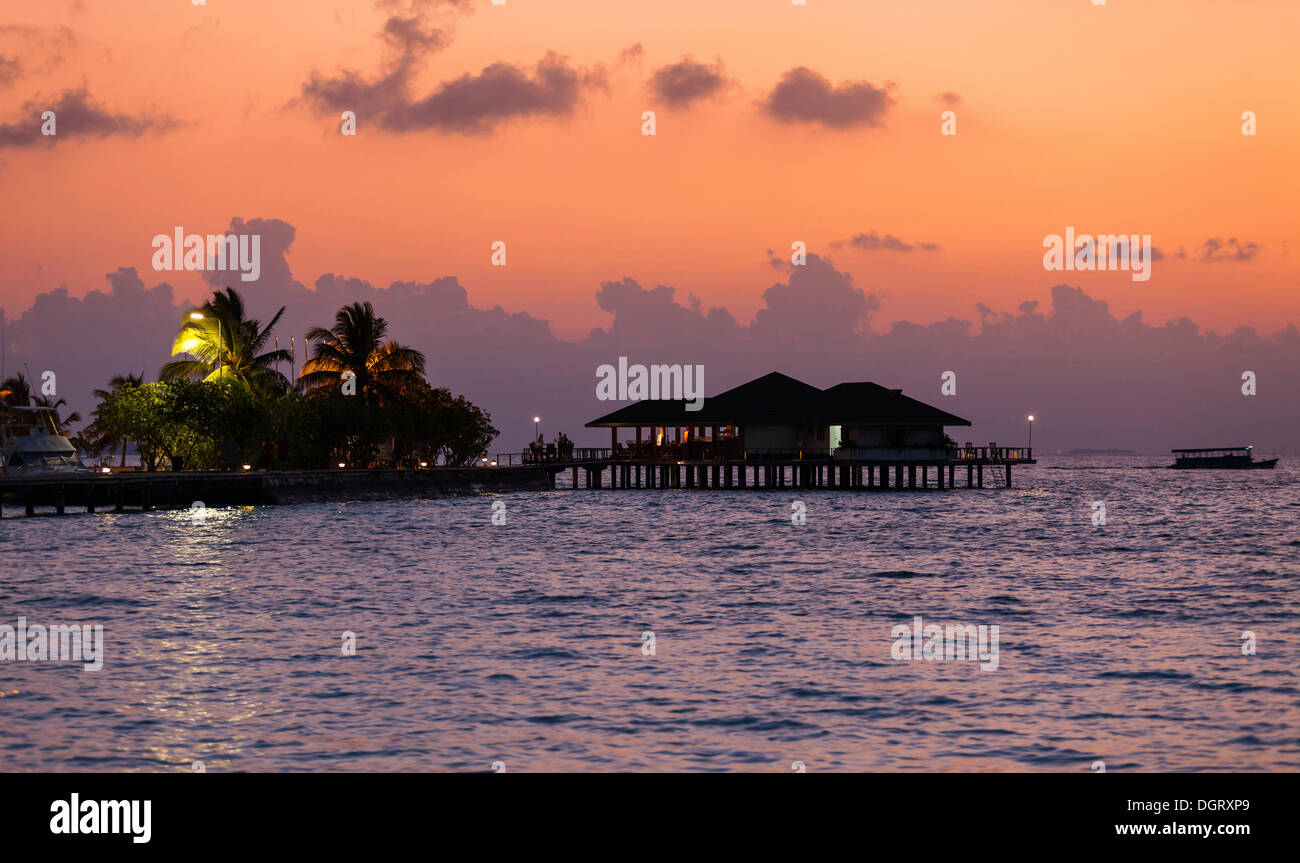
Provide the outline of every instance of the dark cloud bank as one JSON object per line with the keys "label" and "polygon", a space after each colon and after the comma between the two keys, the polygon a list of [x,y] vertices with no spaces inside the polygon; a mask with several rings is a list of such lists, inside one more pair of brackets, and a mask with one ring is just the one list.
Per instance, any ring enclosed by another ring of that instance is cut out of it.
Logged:
{"label": "dark cloud bank", "polygon": [[730,84],[724,66],[720,59],[711,64],[700,63],[688,54],[678,62],[661,67],[654,72],[650,81],[650,89],[658,100],[672,107],[685,108],[719,94]]}
{"label": "dark cloud bank", "polygon": [[487,133],[505,121],[532,116],[566,117],[572,114],[588,91],[607,87],[607,71],[602,67],[586,68],[575,66],[558,53],[549,52],[531,67],[503,62],[492,63],[478,72],[443,81],[422,96],[416,92],[415,78],[427,61],[454,41],[454,18],[472,11],[467,2],[415,2],[407,14],[401,13],[399,3],[380,4],[381,8],[400,9],[388,18],[378,34],[384,49],[383,69],[371,74],[348,69],[332,76],[313,72],[302,85],[299,100],[323,115],[354,111],[360,121],[388,132],[404,133],[428,130],[466,134]]}
{"label": "dark cloud bank", "polygon": [[[90,138],[103,138],[114,136],[136,138],[148,132],[164,132],[177,128],[180,124],[178,120],[165,114],[144,114],[134,115],[115,112],[98,103],[84,83],[79,87],[67,90],[55,98],[45,99],[38,98],[25,102],[15,119],[0,125],[0,148],[21,148],[39,145],[53,146],[60,140]],[[41,131],[43,111],[55,112],[55,135],[43,135]]]}
{"label": "dark cloud bank", "polygon": [[[523,313],[471,307],[464,287],[452,276],[375,287],[364,280],[335,274],[321,276],[310,289],[294,279],[287,258],[296,230],[282,220],[236,220],[232,231],[261,233],[263,264],[260,281],[245,283],[221,273],[204,274],[210,286],[233,285],[246,296],[251,315],[267,321],[282,304],[288,308],[279,332],[281,348],[311,325],[328,325],[339,305],[368,298],[392,324],[392,336],[426,352],[430,379],[483,404],[503,433],[494,450],[518,451],[532,431],[531,416],[541,414],[548,437],[561,430],[596,446],[608,440],[607,433],[582,430],[580,424],[617,406],[595,399],[595,369],[622,356],[641,363],[703,363],[708,394],[776,369],[821,386],[853,380],[874,380],[973,420],[975,427],[956,431],[959,440],[1023,442],[1025,413],[1039,415],[1034,441],[1040,448],[1119,447],[1155,452],[1179,446],[1252,444],[1266,451],[1297,452],[1300,423],[1300,333],[1291,325],[1267,337],[1245,327],[1224,335],[1203,331],[1186,318],[1155,327],[1142,322],[1139,313],[1117,320],[1103,303],[1066,284],[1052,287],[1050,310],[1026,301],[1014,315],[975,305],[979,320],[948,319],[926,325],[898,322],[885,334],[863,334],[881,302],[826,259],[814,254],[798,269],[773,259],[778,281],[764,290],[762,307],[750,323],[741,323],[728,311],[678,299],[672,287],[646,287],[629,278],[601,283],[594,299],[613,320],[576,343],[553,337],[546,322]],[[64,287],[38,295],[32,307],[8,323],[7,366],[10,374],[26,362],[38,378],[44,369],[56,370],[61,395],[84,414],[92,407],[91,390],[104,386],[113,373],[142,372],[154,380],[185,311],[165,281],[149,289],[134,268],[108,274],[108,287],[74,299]],[[958,373],[958,395],[940,396],[940,374],[948,369]],[[1240,395],[1242,370],[1257,372],[1259,395]]]}

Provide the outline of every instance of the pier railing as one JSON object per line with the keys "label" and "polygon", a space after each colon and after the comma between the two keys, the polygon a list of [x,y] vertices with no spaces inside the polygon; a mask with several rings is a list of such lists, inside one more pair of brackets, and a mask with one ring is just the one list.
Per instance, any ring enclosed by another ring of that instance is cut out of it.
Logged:
{"label": "pier railing", "polygon": [[975,447],[965,447],[949,448],[949,460],[960,461],[983,461],[990,462],[1025,461],[1033,459],[1032,448],[1028,447],[1003,447],[993,446]]}
{"label": "pier railing", "polygon": [[[565,447],[560,449],[549,444],[545,449],[498,454],[493,458],[499,466],[530,465],[566,465],[585,462],[704,461],[800,461],[831,460],[834,455],[787,448],[746,448],[727,441],[718,442],[700,441],[656,446],[634,443],[616,448]],[[1033,460],[1032,447],[964,446],[947,448],[939,458],[924,459],[884,450],[863,450],[857,455],[850,454],[847,460],[890,462],[901,461],[938,461],[992,464]]]}

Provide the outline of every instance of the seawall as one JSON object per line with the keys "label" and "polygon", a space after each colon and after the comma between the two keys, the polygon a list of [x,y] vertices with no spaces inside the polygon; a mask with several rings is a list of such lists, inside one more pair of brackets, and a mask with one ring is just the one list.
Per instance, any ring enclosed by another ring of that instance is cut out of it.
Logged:
{"label": "seawall", "polygon": [[108,475],[72,474],[37,476],[0,476],[0,516],[19,507],[31,514],[36,507],[54,507],[58,513],[70,508],[88,511],[123,511],[127,509],[188,508],[198,500],[209,506],[280,505],[310,502],[431,498],[514,491],[549,490],[555,486],[552,472],[540,466],[477,468],[435,468],[419,470],[329,470],[245,472],[126,472]]}

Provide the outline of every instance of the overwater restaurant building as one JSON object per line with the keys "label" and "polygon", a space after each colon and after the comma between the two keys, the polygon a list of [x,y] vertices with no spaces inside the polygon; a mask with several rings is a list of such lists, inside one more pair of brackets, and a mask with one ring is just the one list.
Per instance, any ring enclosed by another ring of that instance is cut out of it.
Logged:
{"label": "overwater restaurant building", "polygon": [[[641,400],[585,424],[591,428],[608,427],[611,431],[611,448],[634,458],[697,459],[827,458],[861,461],[923,461],[948,459],[956,444],[945,432],[946,427],[971,426],[969,421],[904,395],[902,391],[867,382],[842,383],[823,390],[777,372],[771,373],[703,400],[700,410],[688,411],[684,400]],[[619,429],[633,429],[632,440],[619,440]]]}

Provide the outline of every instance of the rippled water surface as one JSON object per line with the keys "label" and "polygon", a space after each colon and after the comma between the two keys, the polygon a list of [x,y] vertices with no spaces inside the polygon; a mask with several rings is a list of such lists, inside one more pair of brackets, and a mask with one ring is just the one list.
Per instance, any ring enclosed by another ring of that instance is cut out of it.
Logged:
{"label": "rippled water surface", "polygon": [[[101,623],[106,655],[102,671],[56,662],[0,662],[0,770],[184,770],[202,760],[209,771],[484,770],[501,760],[508,770],[789,770],[795,760],[814,770],[1086,770],[1098,758],[1111,770],[1295,770],[1300,767],[1299,499],[1293,457],[1271,472],[1134,470],[1163,460],[1153,457],[1049,460],[1016,474],[1016,489],[912,493],[638,491],[582,490],[440,500],[333,504],[213,511],[197,526],[186,511],[0,519],[0,623]],[[999,668],[982,672],[976,662],[894,661],[890,629],[918,615],[927,623],[999,625]],[[807,504],[807,525],[790,524],[795,499]],[[506,503],[506,524],[491,524],[492,502]],[[356,635],[356,656],[342,655],[343,632]],[[1257,654],[1242,655],[1244,631],[1256,634]],[[1106,525],[1093,526],[1096,500],[1106,504]],[[642,654],[644,632],[654,632],[655,655]]]}

